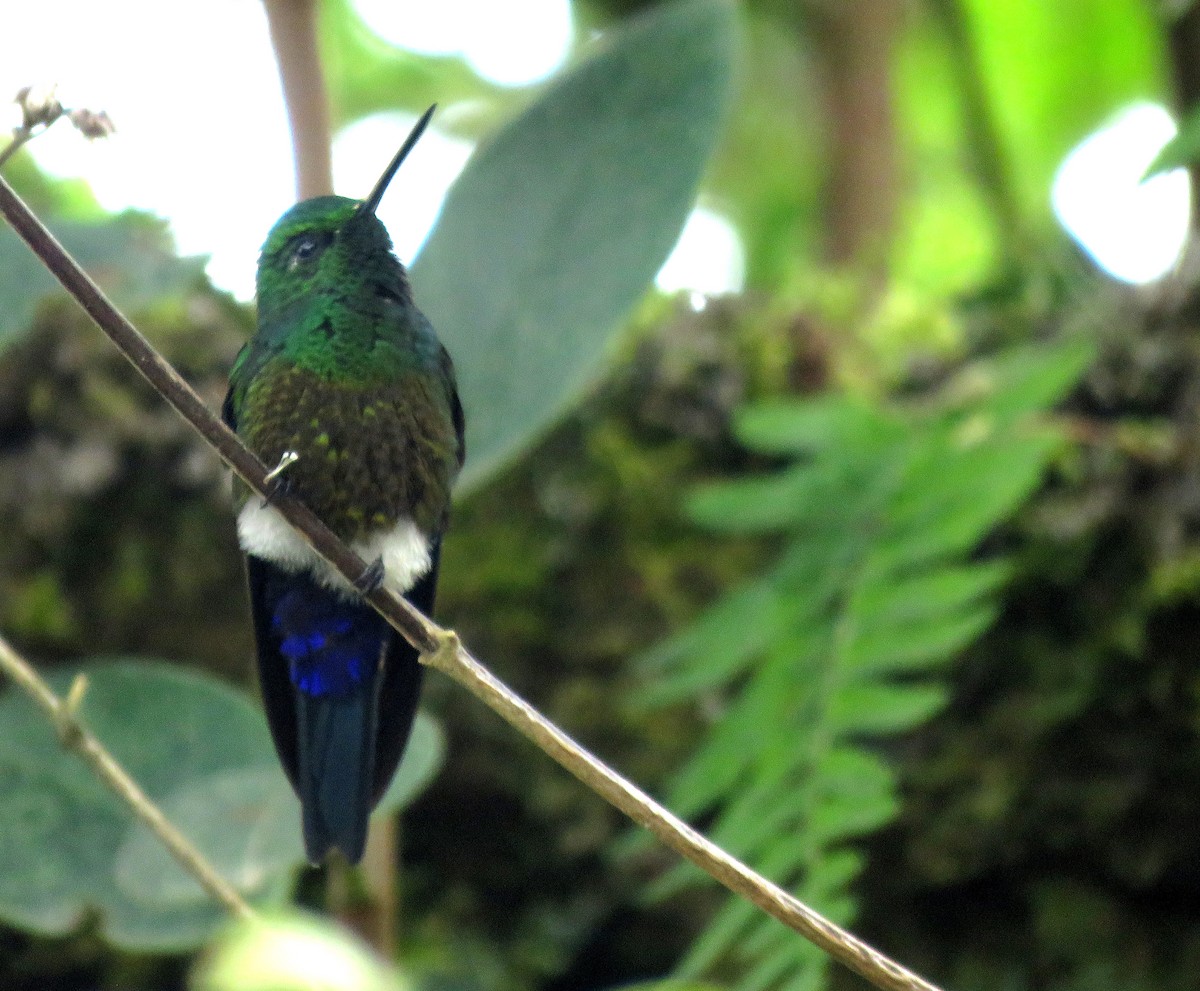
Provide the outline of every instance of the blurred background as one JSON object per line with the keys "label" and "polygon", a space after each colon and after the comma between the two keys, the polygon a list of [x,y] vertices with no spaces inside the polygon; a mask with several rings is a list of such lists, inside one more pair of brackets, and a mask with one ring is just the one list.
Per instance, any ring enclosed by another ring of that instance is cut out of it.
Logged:
{"label": "blurred background", "polygon": [[[558,407],[461,494],[444,551],[438,613],[495,672],[585,744],[762,871],[928,977],[952,989],[1193,989],[1200,964],[1200,690],[1196,630],[1200,615],[1200,359],[1191,158],[1200,150],[1200,9],[1188,0],[743,0],[733,10],[733,79],[693,205],[679,215],[634,307],[594,332],[602,356]],[[194,5],[47,0],[0,11],[0,94],[55,81],[63,104],[107,110],[118,133],[88,144],[64,122],[6,164],[7,177],[216,409],[234,356],[253,328],[253,268],[265,231],[294,199],[289,132],[262,4],[245,0]],[[224,469],[3,232],[0,242],[0,630],[47,671],[120,655],[196,670],[252,695],[252,644]],[[686,871],[469,696],[431,676],[424,705],[446,740],[427,785],[398,821],[389,895],[385,944],[413,986],[447,991],[590,990],[677,977],[735,991],[866,987]],[[440,113],[380,209],[405,263],[417,257],[467,161],[570,71],[659,12],[636,0],[321,1],[320,45],[334,123],[334,188],[363,196],[419,112],[436,100]],[[100,897],[71,890],[40,916],[20,906],[48,884],[6,867],[0,891],[0,986],[4,988],[181,988],[216,918],[175,939],[113,935]],[[44,811],[16,754],[0,747],[0,862],[30,864],[16,841]],[[321,902],[323,881],[290,865],[267,897]],[[653,132],[624,137],[654,153]]]}

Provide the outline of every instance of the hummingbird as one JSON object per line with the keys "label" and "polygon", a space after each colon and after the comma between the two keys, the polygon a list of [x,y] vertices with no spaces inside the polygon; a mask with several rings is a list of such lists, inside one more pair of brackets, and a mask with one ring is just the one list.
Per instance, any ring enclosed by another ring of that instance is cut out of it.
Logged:
{"label": "hummingbird", "polygon": [[310,548],[270,503],[235,481],[238,538],[245,557],[262,699],[278,756],[301,804],[306,856],[317,864],[336,848],[353,864],[363,855],[369,816],[399,765],[415,715],[423,675],[417,652],[366,603],[364,596],[382,584],[428,615],[433,608],[442,536],[447,525],[452,485],[465,457],[464,421],[451,358],[414,302],[407,274],[376,211],[388,185],[428,123],[433,106],[420,119],[365,200],[328,195],[299,202],[282,216],[268,234],[257,268],[257,329],[234,361],[222,417],[264,464],[277,466],[278,482],[371,565],[359,583],[349,583]]}

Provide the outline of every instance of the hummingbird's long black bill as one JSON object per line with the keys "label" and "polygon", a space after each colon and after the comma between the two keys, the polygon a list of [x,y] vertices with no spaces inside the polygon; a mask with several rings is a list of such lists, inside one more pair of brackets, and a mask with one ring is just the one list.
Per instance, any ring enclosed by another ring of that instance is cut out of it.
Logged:
{"label": "hummingbird's long black bill", "polygon": [[436,109],[435,103],[420,117],[367,198],[362,201],[356,212],[359,216],[374,214],[388,186],[401,165],[422,135]]}

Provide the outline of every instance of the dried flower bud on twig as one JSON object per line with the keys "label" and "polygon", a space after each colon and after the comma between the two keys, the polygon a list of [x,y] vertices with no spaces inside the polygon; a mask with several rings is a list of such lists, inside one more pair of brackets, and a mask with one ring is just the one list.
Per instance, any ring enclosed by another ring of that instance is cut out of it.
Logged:
{"label": "dried flower bud on twig", "polygon": [[96,112],[83,108],[68,111],[67,115],[78,131],[88,139],[104,138],[111,134],[115,131],[115,125],[105,111]]}
{"label": "dried flower bud on twig", "polygon": [[31,131],[39,125],[47,127],[54,123],[64,113],[64,109],[58,100],[53,86],[47,87],[26,86],[20,89],[16,95],[15,100],[22,112],[22,130]]}
{"label": "dried flower bud on twig", "polygon": [[26,86],[17,91],[14,102],[19,106],[23,122],[13,130],[11,141],[0,150],[0,166],[4,165],[20,148],[38,133],[53,125],[62,116],[67,116],[78,131],[88,139],[104,138],[115,132],[115,126],[105,111],[94,111],[84,108],[66,110],[57,98],[54,86],[42,87]]}

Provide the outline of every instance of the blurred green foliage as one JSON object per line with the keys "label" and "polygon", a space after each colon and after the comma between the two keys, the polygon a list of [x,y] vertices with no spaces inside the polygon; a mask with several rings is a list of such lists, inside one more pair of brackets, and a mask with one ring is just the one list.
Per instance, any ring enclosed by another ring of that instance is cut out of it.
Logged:
{"label": "blurred green foliage", "polygon": [[1194,108],[1180,124],[1178,133],[1160,151],[1144,174],[1146,179],[1181,166],[1193,165],[1200,161],[1200,108]]}
{"label": "blurred green foliage", "polygon": [[[900,808],[895,773],[879,755],[879,738],[913,731],[945,706],[949,695],[943,669],[996,619],[998,594],[1011,574],[1004,557],[978,554],[981,543],[1027,498],[1064,442],[1061,430],[1038,421],[1071,389],[1093,355],[1077,342],[1068,347],[1018,350],[992,362],[971,364],[916,408],[891,408],[840,395],[744,407],[734,424],[737,436],[750,450],[792,462],[781,471],[704,488],[691,499],[690,516],[712,532],[780,534],[785,541],[771,567],[717,603],[692,625],[644,658],[644,703],[653,707],[706,700],[713,715],[703,743],[672,780],[669,804],[683,815],[712,817],[711,837],[844,925],[854,917],[853,886],[864,859],[846,843],[894,821]],[[680,964],[683,974],[700,974],[725,957],[745,968],[736,988],[815,989],[824,986],[828,958],[740,898],[730,898]],[[690,865],[669,873],[654,886],[659,898],[702,878]]]}
{"label": "blurred green foliage", "polygon": [[318,985],[323,991],[407,991],[412,985],[358,939],[326,920],[293,912],[281,912],[256,920],[227,925],[196,967],[189,985],[192,991],[306,991]]}
{"label": "blurred green foliage", "polygon": [[[599,354],[582,351],[536,419],[541,441],[474,486],[457,507],[444,558],[439,613],[520,692],[652,792],[670,793],[702,825],[835,915],[856,914],[867,939],[950,988],[1190,990],[1200,958],[1194,899],[1200,880],[1200,702],[1195,631],[1200,620],[1200,369],[1195,281],[1188,268],[1158,287],[1132,290],[1104,281],[1052,225],[1047,185],[1064,152],[1134,98],[1196,100],[1180,82],[1200,56],[1187,42],[1192,5],[1113,0],[1051,4],[922,0],[892,22],[886,82],[893,127],[875,135],[893,161],[893,222],[878,253],[835,267],[824,254],[832,230],[853,220],[830,204],[836,128],[829,118],[830,67],[852,64],[821,29],[834,4],[748,0],[737,7],[743,44],[732,111],[701,185],[702,202],[735,222],[747,256],[746,292],[704,304],[649,298],[607,354],[608,375],[594,386]],[[1,276],[6,347],[0,360],[0,626],[39,661],[132,652],[181,660],[244,680],[252,653],[221,469],[71,308]],[[862,986],[698,884],[651,902],[645,892],[677,885],[674,861],[649,844],[630,852],[625,823],[470,699],[431,678],[426,703],[449,730],[445,767],[403,817],[403,978],[419,988],[489,991],[597,989],[670,974],[684,961],[729,986]],[[163,253],[160,231],[132,218],[102,218],[80,184],[48,184],[19,157],[11,175],[44,213],[102,225],[95,258],[144,330],[215,406],[252,317]],[[384,108],[457,104],[448,125],[476,139],[528,108],[546,87],[507,91],[475,77],[461,61],[400,54],[373,39],[343,0],[323,5],[323,44],[339,122]],[[181,986],[179,962],[111,953],[91,916],[70,940],[0,932],[0,982],[9,988]],[[577,62],[587,34],[654,5],[636,0],[591,0],[577,4]],[[430,252],[418,291],[468,294],[482,281]],[[871,698],[834,706],[855,658],[894,661],[864,677]],[[687,203],[679,198],[648,234],[631,215],[629,235],[663,250]],[[919,560],[901,574],[880,565],[906,517]],[[663,168],[691,190],[703,148]],[[587,330],[546,310],[536,323],[540,337]],[[467,319],[451,346],[460,364],[472,359]],[[1086,351],[1060,342],[1087,340],[1097,358],[1072,390]],[[197,799],[181,781],[175,804],[184,815]],[[658,645],[659,670],[629,664]],[[442,256],[471,248],[468,224]],[[744,736],[756,700],[761,735]]]}

